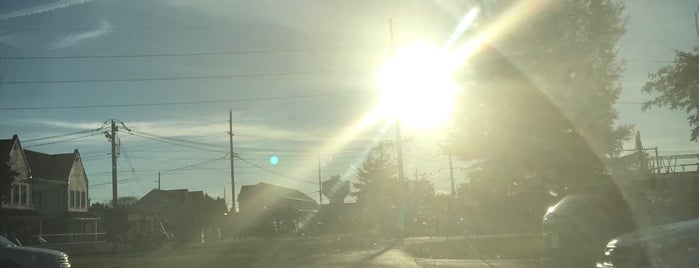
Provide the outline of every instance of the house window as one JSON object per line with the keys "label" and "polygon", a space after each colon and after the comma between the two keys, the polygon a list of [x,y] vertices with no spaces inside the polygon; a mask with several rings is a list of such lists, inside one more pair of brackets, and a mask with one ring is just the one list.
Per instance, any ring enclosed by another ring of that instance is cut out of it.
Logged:
{"label": "house window", "polygon": [[14,204],[19,204],[20,202],[20,192],[19,185],[14,184],[12,185],[11,194],[11,203]]}
{"label": "house window", "polygon": [[81,208],[86,208],[86,193],[85,191],[81,191]]}
{"label": "house window", "polygon": [[76,194],[74,190],[70,190],[70,208],[75,208],[76,206],[76,196],[75,196]]}
{"label": "house window", "polygon": [[20,203],[21,205],[25,205],[28,204],[28,186],[23,184],[21,185],[20,186]]}

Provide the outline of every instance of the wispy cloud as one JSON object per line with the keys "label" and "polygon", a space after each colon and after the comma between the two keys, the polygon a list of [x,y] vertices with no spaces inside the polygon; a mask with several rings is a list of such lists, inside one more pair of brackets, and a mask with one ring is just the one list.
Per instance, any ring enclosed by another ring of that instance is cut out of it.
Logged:
{"label": "wispy cloud", "polygon": [[97,29],[87,31],[75,34],[66,35],[59,38],[53,43],[52,48],[57,49],[69,47],[77,45],[80,42],[89,39],[97,38],[108,33],[112,31],[112,26],[105,20],[101,20],[98,25]]}
{"label": "wispy cloud", "polygon": [[49,12],[55,10],[64,8],[79,4],[89,3],[95,0],[61,0],[56,2],[48,4],[33,7],[14,11],[4,14],[0,14],[0,20],[4,20],[26,16],[42,13]]}
{"label": "wispy cloud", "polygon": [[[127,127],[142,132],[171,137],[194,137],[213,134],[220,133],[222,138],[227,140],[227,132],[229,127],[227,122],[219,122],[203,123],[199,121],[132,121],[126,123]],[[277,140],[303,142],[306,141],[315,141],[319,138],[313,136],[300,133],[290,130],[277,129],[266,126],[249,123],[234,123],[234,131],[237,135],[235,140],[242,141]],[[103,122],[79,122],[31,119],[33,120],[22,120],[22,123],[30,125],[39,125],[54,128],[62,128],[69,132],[77,130],[97,129],[105,123]]]}
{"label": "wispy cloud", "polygon": [[19,47],[23,46],[24,42],[23,39],[18,36],[14,34],[6,34],[8,35],[4,35],[0,36],[0,43],[2,43],[9,46],[15,47]]}

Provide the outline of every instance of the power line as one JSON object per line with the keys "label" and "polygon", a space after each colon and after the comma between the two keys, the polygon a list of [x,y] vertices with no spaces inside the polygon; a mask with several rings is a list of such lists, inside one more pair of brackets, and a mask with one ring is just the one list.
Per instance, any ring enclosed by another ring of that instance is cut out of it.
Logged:
{"label": "power line", "polygon": [[[195,167],[201,166],[219,160],[225,159],[225,157],[220,157],[218,158],[212,159],[205,161],[186,166],[178,168],[163,171],[162,174],[173,174],[182,171],[191,169]],[[158,175],[152,175],[148,176],[143,176],[126,179],[119,180],[119,182],[123,182],[139,180],[148,179],[154,177]],[[112,183],[113,182],[108,182],[104,183],[101,183],[90,185],[91,188],[96,187],[108,185]]]}
{"label": "power line", "polygon": [[43,146],[53,144],[70,141],[87,138],[90,137],[94,136],[94,133],[89,133],[91,134],[79,136],[71,138],[62,139],[60,140],[43,143],[24,146],[24,148],[30,148]]}
{"label": "power line", "polygon": [[194,80],[225,79],[252,78],[261,77],[289,76],[300,75],[319,74],[342,73],[360,71],[357,69],[347,69],[343,70],[325,70],[307,71],[285,72],[267,73],[245,74],[213,75],[185,76],[157,77],[133,78],[101,79],[87,79],[65,80],[45,80],[23,81],[0,81],[0,84],[16,85],[33,84],[55,84],[78,83],[103,83],[126,82],[167,81]]}
{"label": "power line", "polygon": [[148,136],[155,138],[177,142],[182,142],[191,144],[196,145],[209,146],[217,148],[221,148],[221,145],[217,144],[208,143],[193,141],[182,139],[172,137],[168,137],[150,133],[134,130],[132,128],[132,132]]}
{"label": "power line", "polygon": [[275,53],[313,52],[328,51],[335,51],[353,49],[357,49],[376,48],[376,46],[349,46],[347,47],[328,47],[306,48],[278,49],[256,50],[219,51],[217,52],[191,52],[169,53],[147,53],[133,54],[111,55],[70,55],[28,56],[0,56],[0,60],[34,60],[57,59],[99,59],[122,58],[144,58],[167,57],[209,56],[232,55],[268,54]]}
{"label": "power line", "polygon": [[289,176],[281,174],[266,168],[253,163],[249,161],[238,156],[234,156],[238,159],[246,163],[265,171],[272,174],[285,178],[293,180],[310,184],[317,185],[317,183],[316,182],[308,181]]}
{"label": "power line", "polygon": [[27,143],[35,142],[36,141],[47,140],[65,137],[81,134],[85,133],[89,133],[95,131],[99,131],[103,128],[99,128],[97,129],[93,129],[85,130],[74,132],[56,135],[31,139],[27,139],[22,141],[26,144]]}
{"label": "power line", "polygon": [[239,98],[235,99],[214,100],[194,101],[172,102],[159,102],[147,103],[125,104],[94,105],[63,106],[36,107],[14,107],[0,108],[0,110],[45,110],[68,109],[79,109],[102,108],[138,107],[159,106],[186,105],[201,104],[224,103],[240,102],[259,101],[267,101],[282,100],[299,99],[320,97],[341,96],[361,93],[359,92],[348,93],[342,92],[338,92],[334,93],[312,94],[303,95],[268,97]]}
{"label": "power line", "polygon": [[215,152],[221,152],[226,153],[226,151],[215,150],[211,149],[203,148],[191,145],[183,144],[184,143],[170,141],[163,139],[156,138],[149,136],[137,133],[132,133],[132,135],[159,142],[173,145],[185,147],[199,150]]}

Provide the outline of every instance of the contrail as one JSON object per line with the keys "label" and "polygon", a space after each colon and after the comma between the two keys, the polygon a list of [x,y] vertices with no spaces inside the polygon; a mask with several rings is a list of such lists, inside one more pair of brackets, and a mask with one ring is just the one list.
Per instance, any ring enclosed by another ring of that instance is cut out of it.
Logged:
{"label": "contrail", "polygon": [[4,20],[36,14],[53,11],[54,10],[64,8],[75,5],[80,4],[89,3],[87,2],[92,2],[95,0],[61,0],[56,2],[49,4],[18,10],[3,14],[0,14],[0,20]]}

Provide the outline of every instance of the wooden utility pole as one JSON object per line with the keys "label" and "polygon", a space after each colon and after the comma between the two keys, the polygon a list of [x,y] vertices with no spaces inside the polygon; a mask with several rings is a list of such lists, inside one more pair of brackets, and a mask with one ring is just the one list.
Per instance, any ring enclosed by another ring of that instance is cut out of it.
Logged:
{"label": "wooden utility pole", "polygon": [[117,200],[118,196],[117,191],[117,166],[116,143],[116,126],[115,121],[113,118],[111,121],[111,134],[110,138],[111,142],[111,150],[112,172],[112,204],[113,208],[117,208]]}
{"label": "wooden utility pole", "polygon": [[320,155],[318,155],[318,175],[319,193],[319,197],[320,205],[322,208],[323,203],[322,190],[321,173],[321,168]]}
{"label": "wooden utility pole", "polygon": [[[398,176],[400,180],[404,179],[403,161],[402,144],[401,127],[401,123],[400,118],[396,118],[395,128],[396,144],[397,162]],[[390,52],[390,56],[392,61],[394,58],[394,52],[395,48],[394,42],[393,23],[392,18],[389,18]]]}
{"label": "wooden utility pole", "polygon": [[158,172],[158,182],[157,180],[158,184],[158,190],[162,189],[161,188],[161,172]]}
{"label": "wooden utility pole", "polygon": [[231,207],[231,212],[235,212],[237,211],[236,207],[235,192],[235,182],[234,161],[235,155],[234,151],[233,142],[232,121],[232,110],[229,110],[229,130],[228,135],[229,133],[230,149],[230,160],[231,182],[231,194],[232,198]]}
{"label": "wooden utility pole", "polygon": [[452,159],[452,155],[450,151],[448,156],[449,158],[449,169],[450,173],[451,189],[451,193],[452,197],[455,197],[456,195],[454,179],[453,168]]}

